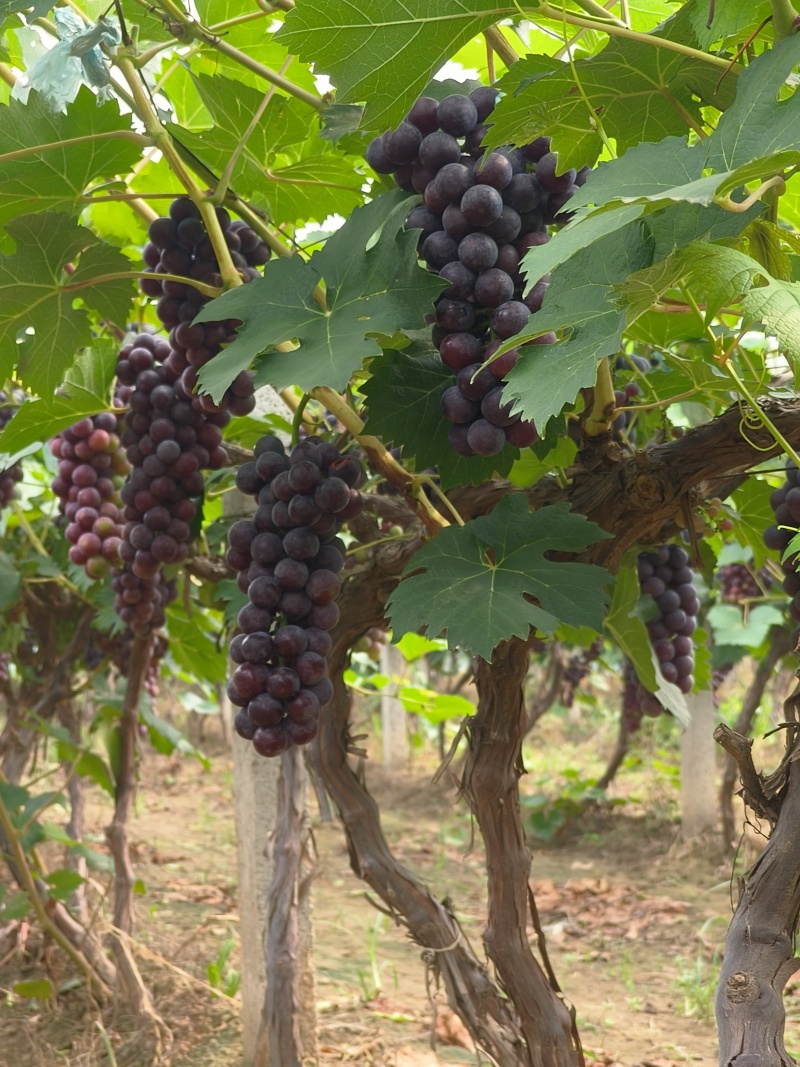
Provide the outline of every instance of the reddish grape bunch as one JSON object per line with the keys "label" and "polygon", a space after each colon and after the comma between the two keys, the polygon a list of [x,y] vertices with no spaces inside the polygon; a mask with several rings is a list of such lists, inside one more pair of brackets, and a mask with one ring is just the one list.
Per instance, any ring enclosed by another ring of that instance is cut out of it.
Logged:
{"label": "reddish grape bunch", "polygon": [[227,412],[208,413],[194,406],[170,360],[174,353],[166,339],[142,332],[121,348],[117,364],[117,400],[128,405],[121,441],[132,469],[121,491],[124,525],[119,552],[125,570],[112,581],[116,593],[115,610],[135,634],[143,636],[164,623],[163,609],[172,596],[159,575],[164,564],[179,563],[186,558],[193,535],[192,525],[198,509],[194,500],[202,495],[204,486],[203,468],[219,469],[227,463],[227,454],[222,446],[222,427],[230,420]]}
{"label": "reddish grape bunch", "polygon": [[756,575],[747,565],[740,563],[733,563],[720,566],[717,572],[722,601],[739,605],[745,599],[761,598],[772,585],[772,580],[765,568],[761,568]]}
{"label": "reddish grape bunch", "polygon": [[236,731],[264,756],[276,756],[293,744],[306,744],[316,735],[320,708],[330,700],[334,690],[327,674],[326,656],[332,646],[329,632],[340,618],[336,599],[341,587],[339,575],[344,563],[344,544],[336,535],[341,523],[355,517],[362,507],[357,488],[363,476],[360,462],[352,456],[341,456],[334,446],[315,437],[303,439],[288,455],[280,439],[266,435],[255,446],[255,458],[238,469],[237,488],[257,499],[258,507],[252,519],[238,521],[229,528],[227,562],[238,574],[238,583],[249,599],[238,615],[239,634],[231,640],[230,655],[237,667],[227,687],[231,702],[240,709],[235,718]]}
{"label": "reddish grape bunch", "polygon": [[[18,462],[5,469],[0,469],[0,510],[17,497],[16,485],[23,477],[22,467]],[[16,412],[16,407],[10,406],[9,399],[5,393],[0,390],[0,431],[2,431]]]}
{"label": "reddish grape bunch", "polygon": [[[764,531],[763,538],[765,547],[782,555],[800,525],[800,471],[790,460],[786,467],[786,477],[783,485],[771,494],[770,500],[775,516],[775,524],[770,526]],[[782,584],[783,591],[792,598],[789,608],[789,614],[794,622],[800,622],[800,574],[798,568],[800,557],[794,555],[780,564],[785,577]]]}
{"label": "reddish grape bunch", "polygon": [[90,578],[99,579],[107,577],[112,567],[119,565],[123,522],[120,493],[117,487],[130,468],[120,444],[117,415],[111,412],[103,412],[93,417],[85,417],[53,438],[49,444],[51,452],[58,461],[58,473],[52,483],[52,491],[59,499],[61,509],[67,520],[65,535],[70,545],[69,558],[72,563],[83,567]]}
{"label": "reddish grape bunch", "polygon": [[[393,173],[399,187],[421,194],[424,202],[410,210],[405,226],[421,230],[419,252],[427,267],[448,283],[435,305],[432,339],[445,365],[456,374],[455,384],[444,392],[441,403],[443,415],[451,424],[448,441],[455,452],[464,456],[499,454],[506,443],[522,448],[532,444],[539,438],[533,423],[522,419],[503,398],[504,378],[520,356],[516,348],[495,360],[482,372],[479,367],[496,352],[502,342],[520,332],[544,301],[549,279],[542,279],[524,296],[525,281],[518,267],[526,251],[549,240],[547,224],[569,220],[563,208],[585,176],[570,168],[558,174],[558,155],[549,151],[550,139],[542,137],[520,148],[504,147],[487,154],[482,144],[498,95],[492,87],[480,87],[468,95],[454,94],[439,102],[426,96],[417,100],[400,126],[374,140],[367,148],[366,161],[379,173]],[[553,343],[556,335],[548,332],[531,343]]]}

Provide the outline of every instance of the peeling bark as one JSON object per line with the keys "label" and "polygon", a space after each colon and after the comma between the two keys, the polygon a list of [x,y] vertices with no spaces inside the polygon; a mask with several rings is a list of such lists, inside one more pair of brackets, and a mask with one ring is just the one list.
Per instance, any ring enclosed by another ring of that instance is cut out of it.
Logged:
{"label": "peeling bark", "polygon": [[584,1061],[572,1011],[567,1006],[550,967],[541,930],[536,930],[546,972],[531,952],[527,931],[529,915],[538,927],[529,881],[531,858],[521,825],[518,782],[522,772],[521,744],[526,722],[523,688],[529,657],[527,644],[516,639],[497,646],[490,662],[475,660],[475,677],[479,698],[478,712],[469,725],[469,751],[463,779],[463,792],[477,820],[485,846],[488,890],[488,921],[484,937],[487,953],[496,967],[500,982],[519,1013],[524,1044],[520,1047],[518,1064],[528,1067],[579,1067]]}
{"label": "peeling bark", "polygon": [[756,775],[750,751],[751,741],[719,726],[714,735],[735,758],[742,778],[745,801],[770,819],[774,828],[763,853],[739,883],[739,900],[726,937],[725,952],[715,1003],[719,1036],[719,1067],[791,1067],[794,1063],[784,1045],[785,1011],[782,998],[785,984],[800,965],[793,952],[800,913],[800,761],[800,724],[798,720],[800,685],[784,703],[786,749],[779,768],[770,775]]}

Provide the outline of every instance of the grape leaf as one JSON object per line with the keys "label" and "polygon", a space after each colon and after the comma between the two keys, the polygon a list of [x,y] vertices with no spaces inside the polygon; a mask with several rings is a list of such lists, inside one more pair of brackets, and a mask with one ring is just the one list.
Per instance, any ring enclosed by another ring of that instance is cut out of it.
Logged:
{"label": "grape leaf", "polygon": [[800,283],[772,278],[759,262],[741,251],[721,245],[693,242],[658,264],[634,274],[623,287],[622,301],[628,308],[632,317],[648,309],[663,292],[683,282],[688,285],[699,302],[706,305],[706,316],[708,321],[723,307],[735,304],[745,319],[763,325],[768,332],[777,336],[788,359],[793,363],[796,373],[800,372]]}
{"label": "grape leaf", "polygon": [[[7,159],[0,163],[0,226],[20,213],[56,210],[78,212],[82,209],[81,197],[93,181],[127,173],[141,155],[141,146],[131,134],[129,117],[120,114],[117,102],[110,102],[98,108],[96,96],[84,86],[65,114],[51,112],[38,93],[32,92],[26,105],[12,98],[8,104],[0,107],[0,156],[10,153],[26,151],[21,158]],[[85,143],[59,144],[76,138],[85,138]],[[37,145],[51,146],[29,151]]]}
{"label": "grape leaf", "polygon": [[634,559],[628,559],[619,569],[616,575],[611,606],[605,620],[606,630],[621,650],[633,664],[638,678],[652,693],[657,687],[656,673],[652,660],[652,651],[646,627],[637,610],[640,593],[640,588]]}
{"label": "grape leaf", "polygon": [[[268,347],[296,339],[300,349],[289,352],[269,352],[259,364],[256,385],[271,384],[280,389],[294,383],[305,390],[324,384],[343,391],[352,373],[381,349],[370,335],[420,327],[444,282],[420,269],[417,260],[417,233],[402,230],[408,200],[399,189],[355,210],[348,220],[307,263],[298,256],[266,264],[263,277],[205,304],[195,322],[231,318],[243,320],[235,341],[200,371],[200,387],[218,398],[239,372]],[[314,300],[314,289],[324,280],[327,307]],[[374,245],[368,247],[377,230],[381,233]]]}
{"label": "grape leaf", "polygon": [[[339,212],[346,215],[363,199],[360,180],[349,161],[318,136],[319,121],[314,117],[309,127],[308,107],[295,100],[276,95],[269,102],[261,119],[245,138],[254,114],[263,102],[263,92],[225,77],[201,76],[194,78],[199,94],[214,122],[210,129],[189,130],[170,123],[169,129],[177,139],[214,173],[221,175],[231,157],[237,155],[230,182],[236,192],[269,213],[274,222],[302,223],[311,219],[322,221],[328,214]],[[245,147],[238,151],[242,139]]]}
{"label": "grape leaf", "polygon": [[721,603],[713,606],[708,612],[708,620],[713,630],[715,643],[721,645],[730,645],[751,648],[757,648],[762,644],[773,625],[780,626],[785,622],[784,613],[773,604],[761,604],[752,606],[745,617],[739,606]]}
{"label": "grape leaf", "polygon": [[[16,363],[19,380],[34,392],[45,396],[53,392],[74,360],[76,352],[91,341],[90,321],[86,309],[73,307],[76,297],[105,314],[119,315],[124,305],[123,295],[126,291],[128,304],[134,292],[130,281],[92,281],[96,269],[112,273],[129,270],[129,263],[118,251],[102,245],[96,236],[64,214],[22,215],[6,227],[18,247],[14,255],[0,255],[0,378],[9,378]],[[64,274],[65,265],[77,262],[77,268],[72,276]],[[18,344],[18,334],[25,343]]]}
{"label": "grape leaf", "polygon": [[[720,79],[720,72],[703,61],[647,43],[613,38],[600,54],[575,62],[573,70],[569,64],[540,56],[529,56],[515,64],[497,85],[506,94],[492,114],[488,141],[490,148],[509,143],[522,144],[542,135],[553,135],[553,149],[559,152],[560,165],[565,169],[594,163],[602,148],[595,115],[600,115],[606,136],[616,139],[619,154],[641,141],[660,141],[667,136],[684,134],[688,122],[702,126],[701,104],[727,108],[733,97],[737,67],[731,71],[732,77]],[[689,45],[697,44],[688,13],[683,8],[650,35]]]}
{"label": "grape leaf", "polygon": [[519,400],[524,417],[534,421],[541,436],[551,417],[558,414],[566,404],[573,401],[581,388],[594,386],[598,359],[619,351],[625,316],[615,298],[615,287],[625,282],[633,272],[651,264],[651,244],[640,220],[634,222],[580,250],[554,272],[542,309],[531,317],[524,331],[504,345],[508,349],[523,339],[550,330],[570,330],[568,338],[555,345],[541,345],[524,349],[524,355],[509,373],[505,392],[508,396]]}
{"label": "grape leaf", "polygon": [[570,201],[570,209],[576,212],[571,243],[578,245],[578,228],[593,204],[595,210],[620,209],[619,205],[645,202],[682,201],[709,206],[716,197],[726,196],[743,184],[797,165],[800,161],[800,97],[796,92],[784,100],[778,98],[800,57],[800,43],[794,34],[755,59],[739,76],[734,102],[722,116],[712,135],[690,146],[685,138],[669,137],[656,144],[640,143],[615,160],[600,164]]}
{"label": "grape leaf", "polygon": [[397,124],[439,66],[467,41],[507,15],[517,14],[515,5],[488,6],[479,0],[363,0],[358,5],[351,3],[331,5],[327,0],[305,0],[286,15],[284,26],[276,36],[289,52],[315,65],[315,70],[329,75],[337,88],[337,102],[342,103],[368,102],[363,121],[368,128],[380,131]]}
{"label": "grape leaf", "polygon": [[446,631],[449,648],[463,648],[488,660],[497,644],[515,636],[525,638],[533,626],[549,636],[561,621],[600,628],[609,596],[604,587],[611,578],[604,568],[576,562],[554,562],[544,558],[546,551],[582,551],[587,545],[610,536],[562,503],[531,512],[524,494],[508,494],[490,514],[473,520],[462,527],[450,526],[416,553],[390,599],[388,607],[395,640],[410,631],[425,630],[432,638]]}
{"label": "grape leaf", "polygon": [[519,451],[507,446],[498,456],[465,458],[458,455],[449,447],[447,438],[449,425],[441,415],[440,402],[443,391],[454,383],[453,373],[439,360],[430,356],[413,356],[403,351],[385,350],[382,355],[370,363],[370,377],[360,388],[367,401],[367,432],[375,434],[388,444],[403,448],[404,463],[408,457],[414,457],[417,471],[436,467],[444,490],[456,485],[480,484],[495,475],[505,477]]}
{"label": "grape leaf", "polygon": [[727,0],[710,8],[708,0],[691,0],[691,3],[687,5],[696,37],[701,48],[707,51],[714,42],[734,37],[740,41],[749,39],[750,35],[770,14],[770,4],[768,0]]}

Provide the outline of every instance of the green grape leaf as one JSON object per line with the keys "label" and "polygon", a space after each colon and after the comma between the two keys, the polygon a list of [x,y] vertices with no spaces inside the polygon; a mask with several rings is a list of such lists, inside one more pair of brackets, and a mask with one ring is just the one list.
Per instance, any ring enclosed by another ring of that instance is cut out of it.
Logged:
{"label": "green grape leaf", "polygon": [[598,359],[619,352],[625,316],[615,297],[615,288],[626,281],[633,272],[651,265],[651,243],[641,221],[635,221],[579,251],[554,271],[542,310],[532,316],[523,332],[505,343],[499,351],[513,347],[526,338],[549,330],[570,331],[567,338],[554,345],[538,345],[527,349],[508,375],[505,396],[519,400],[524,417],[533,420],[542,436],[550,418],[558,414],[566,404],[573,401],[581,388],[594,386]]}
{"label": "green grape leaf", "polygon": [[86,416],[113,409],[109,396],[111,383],[114,379],[117,354],[117,345],[110,341],[97,341],[93,346],[79,355],[74,366],[67,373],[66,380],[57,393],[24,403],[0,434],[0,465],[12,463],[15,457],[35,443],[47,441],[58,433]]}
{"label": "green grape leaf", "polygon": [[235,153],[236,160],[231,176],[231,185],[239,195],[253,201],[254,205],[268,212],[273,222],[299,224],[312,219],[321,222],[328,214],[339,212],[346,215],[363,200],[362,181],[350,162],[318,136],[319,123],[315,116],[310,127],[307,106],[293,99],[275,95],[269,102],[261,119],[248,134],[253,115],[263,102],[263,92],[228,78],[201,76],[194,78],[200,97],[214,122],[210,129],[190,130],[174,125],[168,126],[176,138],[213,172],[220,176]]}
{"label": "green grape leaf", "polygon": [[367,128],[381,131],[398,123],[440,65],[468,41],[504,16],[518,13],[514,5],[488,6],[478,0],[365,0],[358,4],[332,5],[322,0],[306,0],[288,13],[276,39],[291,53],[315,65],[315,70],[329,75],[337,88],[337,102],[342,103],[367,102],[364,121]]}
{"label": "green grape leaf", "polygon": [[771,557],[763,542],[763,533],[775,520],[773,510],[770,503],[772,488],[764,479],[749,478],[731,494],[731,498],[737,514],[733,517],[734,528],[730,535],[741,545],[751,550],[754,570],[758,570]]}
{"label": "green grape leaf", "polygon": [[[77,214],[84,206],[81,199],[93,181],[127,173],[140,158],[142,149],[136,135],[131,133],[129,116],[121,115],[116,101],[97,107],[97,97],[84,85],[65,115],[52,112],[38,93],[32,92],[27,105],[14,99],[0,108],[0,156],[18,152],[21,157],[0,162],[0,226],[24,212],[69,211]],[[82,143],[64,143],[78,138],[84,139]]]}
{"label": "green grape leaf", "polygon": [[[55,390],[74,360],[76,352],[91,341],[90,320],[86,309],[73,306],[77,296],[89,307],[118,316],[124,307],[123,289],[127,290],[128,303],[133,295],[132,282],[93,280],[98,269],[110,274],[129,269],[129,263],[118,251],[101,244],[96,236],[64,214],[23,215],[7,225],[7,229],[17,245],[13,255],[0,255],[0,378],[10,377],[16,363],[19,380],[34,393],[46,396]],[[74,275],[65,274],[65,266],[78,261]]]}
{"label": "green grape leaf", "polygon": [[506,477],[519,451],[508,446],[497,456],[468,458],[457,455],[448,445],[448,425],[441,413],[440,402],[442,393],[454,383],[453,373],[440,360],[430,356],[417,357],[400,350],[386,350],[370,364],[370,377],[360,388],[367,401],[367,432],[377,435],[387,444],[402,447],[404,463],[412,456],[418,471],[437,467],[443,489],[458,485],[479,484],[495,476]]}
{"label": "green grape leaf", "polygon": [[[249,366],[256,355],[281,342],[297,340],[300,348],[290,352],[268,352],[259,364],[256,385],[271,384],[280,389],[292,384],[307,390],[324,384],[343,391],[351,375],[366,359],[381,352],[373,334],[393,335],[398,330],[420,327],[444,283],[418,267],[416,233],[402,230],[408,200],[398,189],[355,210],[347,221],[307,263],[297,256],[266,264],[264,277],[226,293],[205,305],[195,321],[235,318],[243,321],[235,341],[200,371],[200,388],[218,398],[241,370]],[[326,308],[316,302],[313,291],[324,280]],[[381,234],[370,248],[370,242],[379,229]]]}
{"label": "green grape leaf", "polygon": [[747,322],[763,324],[768,333],[776,335],[797,373],[800,369],[800,282],[784,281],[772,278],[758,261],[741,251],[721,245],[693,242],[662,262],[632,275],[621,287],[621,300],[633,318],[649,309],[662,293],[684,282],[691,290],[699,303],[706,305],[707,319],[711,319],[721,308],[735,304]]}
{"label": "green grape leaf", "polygon": [[[800,57],[800,43],[794,34],[758,57],[739,75],[734,102],[720,118],[717,128],[706,138],[689,146],[686,138],[672,136],[655,143],[640,143],[616,159],[600,164],[570,201],[570,210],[575,211],[575,229],[593,205],[594,211],[619,210],[621,204],[673,201],[709,205],[718,197],[726,197],[746,182],[758,180],[800,163],[800,98],[796,92],[784,100],[778,98]],[[569,239],[577,245],[577,231]]]}
{"label": "green grape leaf", "polygon": [[656,672],[652,660],[652,650],[646,627],[638,611],[640,589],[634,556],[623,563],[616,575],[611,606],[605,619],[605,629],[621,650],[632,663],[641,682],[652,692],[657,688]]}
{"label": "green grape leaf", "polygon": [[611,536],[562,503],[531,512],[523,494],[508,494],[490,514],[458,526],[448,527],[416,553],[387,604],[395,639],[410,631],[425,630],[431,638],[446,632],[449,648],[462,648],[488,660],[497,644],[513,637],[526,638],[533,626],[548,636],[563,622],[600,628],[609,596],[605,588],[611,577],[604,568],[576,562],[555,562],[544,558],[545,551],[582,551],[587,545]]}
{"label": "green grape leaf", "polygon": [[[738,67],[732,68],[732,78],[720,79],[721,71],[698,59],[644,42],[613,38],[598,55],[576,61],[574,65],[537,55],[522,59],[499,81],[498,88],[506,94],[492,113],[488,144],[492,148],[508,143],[523,144],[539,136],[553,135],[552,150],[557,151],[562,169],[595,163],[603,144],[596,125],[599,114],[606,135],[615,139],[620,155],[641,141],[656,142],[666,137],[684,135],[689,121],[697,127],[703,124],[701,105],[712,104],[722,109],[731,103]],[[682,9],[650,35],[693,46],[696,42],[689,15]]]}
{"label": "green grape leaf", "polygon": [[224,682],[227,668],[225,654],[217,645],[216,640],[218,634],[210,625],[207,617],[196,611],[190,620],[176,603],[167,611],[167,630],[169,638],[169,652],[173,659],[194,678],[203,680],[212,684]]}
{"label": "green grape leaf", "polygon": [[730,645],[751,648],[757,648],[762,644],[773,625],[782,626],[785,620],[784,614],[779,608],[770,604],[755,605],[744,615],[740,607],[730,604],[716,604],[708,611],[707,619],[713,630],[715,644]]}
{"label": "green grape leaf", "polygon": [[702,49],[707,50],[717,41],[735,38],[740,41],[749,39],[751,33],[765,21],[770,13],[770,4],[768,0],[727,0],[710,8],[708,0],[692,0],[688,6],[692,24],[698,43]]}

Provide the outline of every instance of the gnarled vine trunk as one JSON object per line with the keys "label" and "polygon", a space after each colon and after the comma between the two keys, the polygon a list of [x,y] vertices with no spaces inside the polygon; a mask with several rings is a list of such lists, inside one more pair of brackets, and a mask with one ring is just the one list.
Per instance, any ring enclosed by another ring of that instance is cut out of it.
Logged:
{"label": "gnarled vine trunk", "polygon": [[[563,998],[549,963],[529,881],[531,859],[521,823],[518,782],[523,770],[520,747],[526,726],[523,684],[529,662],[528,644],[516,639],[497,646],[490,662],[476,658],[474,669],[479,701],[477,713],[469,724],[469,751],[463,777],[463,791],[479,824],[486,852],[488,895],[488,922],[484,937],[487,954],[494,964],[500,981],[519,1014],[524,1043],[519,1052],[519,1064],[528,1067],[576,1067],[584,1062],[574,1017]],[[529,917],[536,933],[543,964],[534,957],[527,938]]]}
{"label": "gnarled vine trunk", "polygon": [[800,959],[794,956],[795,937],[800,913],[800,762],[800,725],[797,714],[800,685],[784,705],[788,725],[786,751],[778,770],[767,777],[756,775],[750,754],[750,742],[722,726],[715,731],[715,737],[736,759],[743,782],[745,800],[775,825],[763,854],[740,881],[738,903],[726,937],[724,960],[716,995],[720,1067],[789,1067],[794,1064],[784,1044],[785,1012],[782,996],[787,979],[800,967]]}

